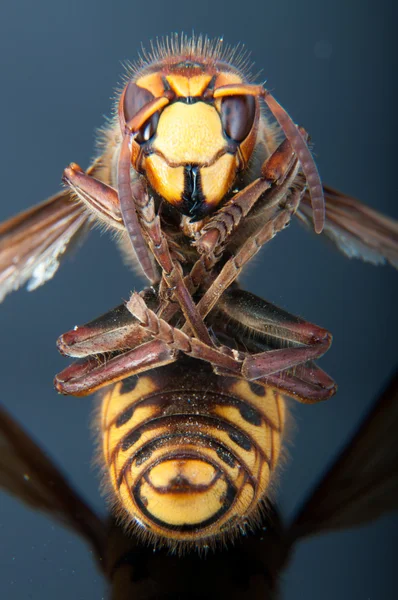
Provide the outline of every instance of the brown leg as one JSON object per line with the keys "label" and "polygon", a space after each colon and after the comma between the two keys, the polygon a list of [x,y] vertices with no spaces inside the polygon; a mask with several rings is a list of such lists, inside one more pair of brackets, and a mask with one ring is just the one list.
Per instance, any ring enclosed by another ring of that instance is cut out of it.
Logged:
{"label": "brown leg", "polygon": [[[330,397],[335,391],[334,383],[321,369],[312,363],[299,364],[292,373],[286,370],[310,356],[322,354],[322,344],[316,344],[316,339],[327,338],[327,332],[301,320],[247,293],[234,290],[223,303],[220,316],[216,317],[211,325],[217,333],[224,331],[228,337],[229,331],[222,326],[230,322],[239,346],[252,350],[253,355],[226,347],[211,347],[171,326],[158,318],[147,306],[143,297],[152,305],[156,306],[156,296],[150,289],[140,295],[134,293],[128,304],[128,308],[135,318],[122,306],[86,325],[61,336],[60,345],[63,353],[74,356],[88,357],[69,366],[57,376],[55,383],[58,390],[64,394],[86,395],[112,382],[175,361],[178,350],[212,364],[218,374],[245,378],[244,368],[257,368],[261,360],[261,377],[254,373],[256,379],[306,402],[314,402]],[[286,354],[282,356],[275,354],[286,342],[307,343],[305,347],[284,348]],[[257,320],[259,324],[253,328],[256,332],[255,337],[245,332],[250,324],[243,319],[242,315]],[[111,358],[96,353],[116,350],[121,352]],[[298,359],[296,350],[303,351]],[[148,340],[148,336],[158,338]],[[143,326],[138,325],[136,318]]]}
{"label": "brown leg", "polygon": [[112,188],[90,175],[86,173],[75,163],[71,163],[64,171],[62,180],[95,214],[111,228],[120,230],[124,230],[123,220],[121,215],[117,192]]}
{"label": "brown leg", "polygon": [[159,318],[153,311],[149,309],[144,300],[137,293],[133,293],[126,305],[127,309],[139,320],[144,330],[150,332],[155,339],[159,339],[172,349],[180,351],[194,358],[204,360],[219,367],[231,370],[238,374],[240,371],[240,363],[236,359],[234,353],[227,348],[215,348],[212,341],[211,346],[203,342],[184,333],[179,329],[170,325],[165,321]]}
{"label": "brown leg", "polygon": [[271,350],[259,354],[247,356],[243,362],[241,371],[242,375],[245,379],[252,380],[260,379],[279,372],[283,370],[297,366],[309,360],[313,360],[320,357],[327,351],[331,344],[331,335],[327,334],[324,339],[315,340],[312,346],[298,347],[297,348],[291,347],[285,349]]}
{"label": "brown leg", "polygon": [[244,345],[250,341],[245,339],[250,336],[256,343],[255,347],[258,352],[259,343],[269,346],[263,350],[270,348],[275,349],[286,347],[286,342],[310,345],[331,335],[328,331],[314,324],[308,322],[251,293],[236,287],[232,287],[225,292],[217,306],[219,312],[210,322],[214,329],[218,329],[219,323],[226,322],[237,332],[241,331]]}
{"label": "brown leg", "polygon": [[246,354],[242,367],[242,376],[250,380],[254,380],[283,370],[301,365],[309,360],[313,360],[323,355],[331,345],[332,337],[328,331],[293,315],[243,290],[233,289],[226,292],[220,302],[218,314],[211,323],[213,328],[217,332],[224,323],[228,323],[227,327],[237,332],[236,338],[246,348],[250,348],[250,354]]}
{"label": "brown leg", "polygon": [[168,288],[173,290],[173,295],[178,302],[190,327],[198,339],[210,346],[213,345],[207,329],[193,301],[191,294],[186,285],[183,278],[181,267],[178,261],[173,261],[171,256],[167,239],[161,229],[159,216],[155,214],[154,200],[149,195],[140,181],[137,181],[132,187],[133,196],[145,231],[148,236],[151,250],[163,271],[163,276]]}
{"label": "brown leg", "polygon": [[[79,166],[73,163],[64,171],[63,180],[89,208],[95,214],[110,227],[120,230],[125,231],[125,226],[120,208],[119,196],[116,190],[87,174],[82,171]],[[138,228],[134,236],[130,235],[135,254],[144,274],[151,283],[157,283],[160,279],[155,265],[147,245],[143,237],[139,224]]]}
{"label": "brown leg", "polygon": [[[327,331],[303,320],[283,310],[248,292],[232,287],[225,292],[217,306],[218,312],[211,317],[209,323],[216,333],[220,332],[224,335],[233,337],[239,347],[243,347],[252,354],[259,356],[262,351],[265,358],[268,351],[284,347],[288,344],[301,344],[322,346],[322,339],[332,341]],[[304,402],[311,402],[328,398],[336,392],[336,386],[332,378],[328,375],[313,362],[309,361],[294,368],[293,373],[284,371],[258,380],[275,387]]]}
{"label": "brown leg", "polygon": [[[104,353],[126,351],[152,339],[151,335],[145,332],[138,322],[123,304],[96,319],[82,326],[78,326],[60,336],[57,343],[58,349],[61,354],[77,358],[81,358]],[[147,304],[154,310],[158,305],[158,298],[155,292],[150,288],[140,293]]]}
{"label": "brown leg", "polygon": [[[132,185],[132,193],[142,215],[150,240],[152,252],[164,272],[167,286],[173,289],[186,318],[199,338],[211,344],[205,325],[196,310],[190,294],[185,285],[178,264],[171,258],[166,238],[161,232],[159,218],[155,216],[153,204],[140,183]],[[89,207],[93,211],[108,225],[115,229],[125,231],[126,228],[121,215],[118,194],[113,188],[86,174],[73,162],[64,172],[64,181]],[[154,275],[156,269],[153,264],[153,260],[145,241],[142,247],[137,237],[134,249],[142,268],[152,283],[158,281],[158,275]]]}
{"label": "brown leg", "polygon": [[102,387],[121,380],[133,375],[171,363],[176,360],[177,354],[170,346],[159,340],[151,340],[127,352],[118,355],[108,360],[100,356],[91,357],[72,364],[55,377],[54,384],[57,390],[63,394],[78,396],[84,396],[92,393]]}
{"label": "brown leg", "polygon": [[[247,263],[260,249],[263,245],[274,237],[276,233],[288,225],[292,214],[297,210],[304,190],[295,189],[292,191],[286,190],[285,206],[272,209],[273,215],[261,228],[258,232],[249,237],[235,253],[226,263],[217,277],[212,283],[199,302],[197,307],[202,318],[205,318],[217,303],[227,288],[236,280],[243,268]],[[183,331],[188,331],[188,325],[183,326]]]}
{"label": "brown leg", "polygon": [[[146,306],[144,300],[137,294],[133,294],[126,306],[132,313],[155,338],[160,340],[175,350],[179,350],[188,355],[211,363],[218,373],[242,378],[250,380],[272,381],[274,385],[283,383],[283,378],[288,379],[293,377],[287,373],[280,377],[280,373],[322,355],[329,348],[331,341],[331,335],[325,330],[304,322],[293,328],[292,338],[300,337],[308,342],[307,346],[282,348],[252,355],[225,347],[215,348],[208,347],[199,340],[190,337],[157,317],[157,315]],[[323,400],[333,394],[335,389],[330,379],[325,375],[322,382],[330,384],[325,393],[320,376],[316,378],[304,377],[300,390],[312,391],[311,401]],[[298,391],[294,392],[294,385],[284,386],[298,395]]]}
{"label": "brown leg", "polygon": [[[320,383],[314,382],[304,373],[299,377],[295,374],[289,374],[287,375],[283,372],[266,377],[257,379],[256,381],[275,388],[288,395],[295,400],[305,404],[314,404],[318,402],[327,400],[337,392],[337,386],[328,375],[318,368],[320,373],[324,376],[325,383]],[[307,375],[309,371],[307,368]]]}
{"label": "brown leg", "polygon": [[245,84],[228,84],[215,90],[213,97],[218,98],[239,94],[247,94],[262,97],[275,118],[284,132],[301,164],[304,175],[307,181],[313,210],[314,224],[316,233],[321,233],[324,227],[325,215],[325,207],[322,186],[317,168],[308,146],[307,139],[300,130],[294,123],[289,115],[270,93],[269,91],[260,86]]}
{"label": "brown leg", "polygon": [[[238,193],[218,211],[214,215],[201,231],[199,239],[194,243],[201,256],[185,279],[185,283],[191,294],[195,293],[202,284],[207,290],[216,278],[213,269],[215,265],[220,259],[232,236],[240,228],[244,232],[239,236],[244,239],[245,219],[250,218],[249,213],[254,207],[258,208],[255,218],[259,224],[272,220],[275,212],[284,202],[289,187],[293,185],[298,173],[299,166],[288,140],[284,140],[277,149],[264,163],[262,169],[262,178],[258,179]],[[165,303],[157,315],[168,322],[176,312],[176,307],[169,303]],[[306,139],[307,135],[304,130],[300,130]],[[288,210],[289,218],[293,213]],[[253,229],[250,224],[250,236]]]}
{"label": "brown leg", "polygon": [[[296,177],[297,171],[297,161],[288,140],[284,140],[276,150],[264,163],[262,167],[262,177],[256,180],[235,195],[220,209],[214,215],[201,231],[200,236],[195,245],[200,253],[220,255],[225,245],[242,222],[253,208],[264,196],[269,189],[276,186],[282,188],[282,194],[286,192],[286,188],[283,184],[288,176],[293,170]],[[265,208],[269,209],[284,200],[283,196],[273,194],[266,196]]]}

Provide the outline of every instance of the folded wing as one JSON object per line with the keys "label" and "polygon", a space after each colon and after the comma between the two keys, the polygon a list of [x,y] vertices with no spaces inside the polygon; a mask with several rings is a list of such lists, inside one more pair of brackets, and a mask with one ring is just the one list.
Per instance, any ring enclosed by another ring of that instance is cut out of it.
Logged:
{"label": "folded wing", "polygon": [[[388,262],[398,269],[398,221],[381,214],[353,198],[345,195],[327,186],[324,186],[326,217],[323,234],[333,241],[341,252],[350,258],[358,258],[376,265]],[[306,193],[296,214],[302,222],[312,227],[313,219],[309,195]]]}

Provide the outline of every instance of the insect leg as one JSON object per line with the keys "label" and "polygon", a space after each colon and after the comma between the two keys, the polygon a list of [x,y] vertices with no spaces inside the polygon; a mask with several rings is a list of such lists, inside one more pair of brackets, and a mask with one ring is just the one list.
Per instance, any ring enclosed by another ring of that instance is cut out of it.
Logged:
{"label": "insect leg", "polygon": [[[86,173],[77,165],[73,163],[65,169],[63,177],[64,182],[76,193],[80,200],[86,204],[90,210],[109,226],[120,231],[125,231],[125,226],[120,209],[120,201],[117,191],[108,185]],[[146,243],[142,235],[140,227],[136,235],[131,240],[135,254],[144,274],[151,283],[155,283],[159,280],[155,265]]]}
{"label": "insect leg", "polygon": [[74,363],[65,369],[55,377],[54,384],[56,388],[60,393],[78,396],[84,396],[90,394],[104,386],[136,374],[171,363],[176,360],[177,354],[170,346],[160,340],[151,340],[131,350],[108,359],[100,355],[90,357]]}
{"label": "insect leg", "polygon": [[[102,353],[128,350],[152,339],[151,335],[143,330],[139,323],[126,308],[124,304],[122,304],[96,319],[82,326],[78,326],[60,336],[57,343],[58,349],[62,354],[76,358],[81,358]],[[140,293],[151,308],[155,309],[158,304],[158,299],[151,287]]]}
{"label": "insect leg", "polygon": [[[309,323],[250,293],[236,288],[230,288],[222,297],[218,306],[218,311],[209,322],[216,334],[220,331],[225,335],[233,335],[237,343],[251,353],[248,357],[247,365],[253,358],[253,365],[259,366],[261,362],[266,366],[268,359],[274,360],[268,351],[282,348],[286,353],[297,349],[304,344],[307,348],[311,345],[315,351],[321,354],[326,351],[331,341],[331,337],[327,331],[313,324]],[[272,385],[305,402],[312,402],[330,397],[337,390],[334,381],[321,369],[311,361],[295,367],[293,372],[284,370],[266,377],[262,377],[258,380]]]}
{"label": "insect leg", "polygon": [[220,86],[213,94],[214,98],[219,98],[232,95],[241,94],[247,94],[262,97],[291,144],[302,166],[303,172],[308,183],[312,206],[315,230],[318,234],[322,232],[324,226],[325,216],[325,206],[322,186],[316,164],[311,153],[306,139],[299,127],[297,127],[289,115],[276,100],[269,91],[260,86],[243,84],[229,84],[224,86]]}
{"label": "insect leg", "polygon": [[[289,142],[286,138],[264,163],[262,167],[262,177],[257,179],[235,195],[219,210],[215,214],[201,230],[199,239],[194,243],[199,253],[219,255],[229,239],[256,204],[272,186],[280,186],[284,195],[287,187],[283,185],[289,175],[292,184],[297,174],[298,162]],[[276,193],[266,196],[265,208],[269,209],[284,200]]]}
{"label": "insect leg", "polygon": [[[262,225],[259,230],[248,238],[237,250],[225,264],[219,274],[209,287],[197,305],[200,315],[204,318],[211,311],[227,288],[233,283],[249,260],[258,252],[263,245],[274,237],[276,233],[288,225],[291,217],[299,205],[303,193],[303,189],[294,189],[286,194],[285,205],[273,209],[273,216]],[[187,331],[188,327],[186,323],[182,331]]]}
{"label": "insect leg", "polygon": [[285,371],[265,377],[257,379],[256,382],[271,386],[300,402],[306,404],[314,404],[328,399],[335,394],[337,390],[337,386],[331,378],[319,367],[315,367],[317,373],[322,375],[323,382],[318,383],[311,380],[311,376],[314,371],[314,367],[310,367],[300,366],[300,376],[297,369],[295,374],[288,373]]}
{"label": "insect leg", "polygon": [[196,337],[209,346],[213,345],[207,329],[196,307],[191,294],[184,281],[180,264],[178,261],[172,259],[167,239],[161,229],[160,220],[159,216],[155,212],[154,200],[149,195],[139,180],[132,185],[132,191],[141,220],[144,229],[149,239],[149,245],[153,254],[163,271],[163,277],[167,285],[167,287],[171,289],[183,312],[185,317]]}
{"label": "insect leg", "polygon": [[262,344],[274,348],[286,347],[286,342],[302,344],[310,344],[317,339],[322,339],[330,335],[328,331],[314,324],[308,322],[251,293],[236,287],[227,290],[223,295],[217,307],[221,314],[215,316],[215,328],[220,320],[228,320],[231,327],[239,331],[242,338],[251,336],[255,340],[261,339]]}
{"label": "insect leg", "polygon": [[[290,189],[296,182],[299,166],[289,143],[286,139],[264,164],[262,169],[263,177],[255,181],[233,197],[224,207],[220,209],[201,231],[201,235],[195,243],[201,256],[185,279],[185,283],[192,295],[201,286],[207,289],[211,286],[216,277],[214,266],[220,259],[231,238],[235,232],[240,235],[240,239],[252,238],[253,232],[253,222],[255,222],[254,231],[271,222],[280,211],[283,206],[286,210],[286,226],[298,205],[285,200],[290,197]],[[162,307],[159,315],[168,322],[176,311],[176,307],[169,303]],[[256,212],[253,217],[250,213],[254,207]],[[249,228],[245,225],[250,218]],[[183,331],[189,331],[187,326]]]}
{"label": "insect leg", "polygon": [[178,328],[172,326],[162,319],[159,318],[154,311],[150,310],[141,296],[134,292],[126,305],[127,309],[140,321],[143,328],[151,333],[156,339],[160,340],[171,348],[175,350],[181,351],[191,357],[206,361],[221,368],[229,369],[237,375],[240,375],[241,365],[240,355],[244,358],[243,353],[236,353],[228,348],[224,347],[220,348],[215,348],[212,342],[211,346],[183,332]]}
{"label": "insect leg", "polygon": [[63,181],[79,198],[84,203],[89,207],[90,211],[94,212],[99,218],[112,228],[124,230],[124,226],[120,210],[117,191],[90,175],[86,173],[75,163],[71,163],[64,171],[63,176]]}
{"label": "insect leg", "polygon": [[[249,359],[258,357],[261,359],[269,357],[268,376],[255,377],[256,380],[279,389],[303,401],[309,403],[327,399],[335,392],[335,385],[328,375],[314,365],[303,369],[296,376],[287,372],[279,373],[281,369],[285,370],[297,364],[297,354],[284,356],[284,362],[275,368],[275,351],[264,352],[253,356],[224,346],[217,348],[210,348],[197,339],[191,337],[157,317],[155,313],[148,308],[142,298],[137,294],[133,294],[127,305],[128,309],[141,321],[144,327],[152,333],[155,338],[161,340],[173,348],[183,352],[191,357],[207,361],[211,364],[217,374],[247,379],[255,379],[247,376],[243,371],[245,364]],[[319,348],[306,348],[309,354],[316,354],[320,352]],[[298,360],[300,364],[307,358],[302,356]],[[299,350],[297,347],[290,350]],[[325,332],[314,326],[319,331]],[[263,371],[267,370],[263,367]]]}
{"label": "insect leg", "polygon": [[270,350],[254,355],[248,355],[245,359],[242,366],[242,376],[250,380],[255,380],[280,371],[297,366],[309,360],[313,360],[320,357],[329,349],[332,339],[331,334],[327,333],[323,338],[314,338],[311,345],[299,347],[291,347],[275,350]]}

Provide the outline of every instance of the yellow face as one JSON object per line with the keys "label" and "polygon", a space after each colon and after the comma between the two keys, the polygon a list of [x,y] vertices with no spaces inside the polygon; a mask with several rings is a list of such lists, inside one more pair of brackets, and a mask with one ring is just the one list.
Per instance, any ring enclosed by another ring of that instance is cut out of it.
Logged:
{"label": "yellow face", "polygon": [[167,105],[160,111],[149,115],[132,144],[132,165],[139,172],[143,174],[156,193],[194,221],[200,220],[215,209],[226,196],[233,185],[238,172],[246,168],[256,141],[259,113],[258,100],[251,96],[240,95],[214,99],[212,93],[219,86],[242,83],[242,78],[235,73],[219,71],[203,64],[184,61],[172,67],[143,76],[126,86],[121,101],[123,121],[128,122],[152,100],[167,93],[170,99]]}

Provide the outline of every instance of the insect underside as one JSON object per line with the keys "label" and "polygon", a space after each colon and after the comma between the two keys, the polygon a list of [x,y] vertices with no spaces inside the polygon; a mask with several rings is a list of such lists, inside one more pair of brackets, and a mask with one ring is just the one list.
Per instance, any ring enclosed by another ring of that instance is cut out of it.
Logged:
{"label": "insect underside", "polygon": [[[398,263],[398,224],[329,188],[322,188],[305,130],[297,126],[269,92],[245,75],[245,60],[206,38],[180,38],[159,46],[153,55],[128,71],[114,118],[103,131],[99,157],[86,172],[73,162],[64,172],[65,190],[45,203],[0,226],[0,298],[26,282],[33,289],[54,275],[65,249],[96,220],[118,234],[118,242],[129,261],[137,264],[149,286],[99,319],[64,334],[57,342],[60,352],[77,360],[56,377],[55,386],[63,394],[86,395],[103,387],[100,426],[107,484],[115,511],[127,525],[155,542],[196,546],[239,533],[259,521],[280,458],[285,419],[285,394],[301,402],[312,403],[327,399],[337,391],[334,382],[315,362],[331,345],[330,333],[241,289],[236,280],[252,257],[296,216],[331,238],[345,253],[358,255],[368,261]],[[359,226],[351,225],[354,214]]]}

